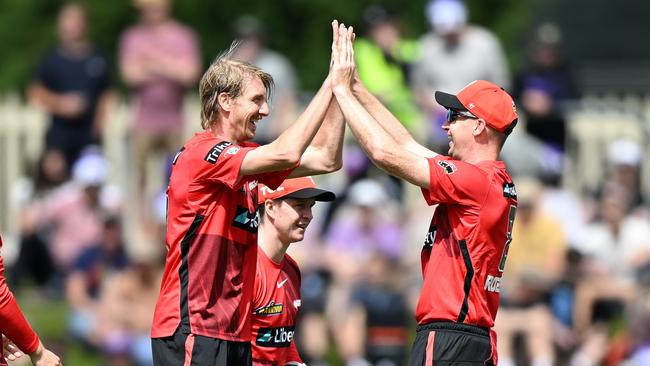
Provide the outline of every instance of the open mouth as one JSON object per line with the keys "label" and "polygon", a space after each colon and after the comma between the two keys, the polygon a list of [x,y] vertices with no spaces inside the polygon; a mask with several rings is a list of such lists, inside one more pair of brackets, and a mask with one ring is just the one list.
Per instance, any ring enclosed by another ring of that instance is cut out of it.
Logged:
{"label": "open mouth", "polygon": [[258,115],[257,116],[251,117],[249,121],[249,125],[250,129],[254,132],[256,131],[256,126],[258,122],[262,119],[262,116]]}

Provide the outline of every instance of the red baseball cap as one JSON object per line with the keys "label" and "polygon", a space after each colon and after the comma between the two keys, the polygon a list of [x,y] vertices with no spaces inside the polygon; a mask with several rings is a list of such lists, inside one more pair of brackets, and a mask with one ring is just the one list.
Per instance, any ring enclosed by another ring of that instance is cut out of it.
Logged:
{"label": "red baseball cap", "polygon": [[277,189],[273,190],[267,186],[260,183],[258,189],[258,203],[261,204],[268,199],[291,198],[305,199],[306,198],[313,198],[317,201],[333,201],[336,197],[334,193],[332,192],[317,188],[314,180],[310,177],[302,177],[298,178],[286,179]]}
{"label": "red baseball cap", "polygon": [[435,91],[435,101],[446,108],[462,111],[467,111],[477,117],[482,119],[490,126],[502,133],[510,134],[517,123],[518,117],[514,101],[510,95],[502,88],[494,84],[484,80],[475,80],[459,91],[457,95],[450,94],[439,91]]}

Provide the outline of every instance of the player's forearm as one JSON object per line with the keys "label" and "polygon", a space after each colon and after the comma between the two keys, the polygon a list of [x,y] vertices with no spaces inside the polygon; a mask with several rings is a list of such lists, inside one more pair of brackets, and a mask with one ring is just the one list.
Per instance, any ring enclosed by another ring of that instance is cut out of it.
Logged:
{"label": "player's forearm", "polygon": [[49,113],[54,114],[58,114],[59,111],[58,106],[58,95],[46,89],[43,85],[39,83],[35,83],[28,88],[27,92],[27,96],[30,103],[37,105],[41,107]]}
{"label": "player's forearm", "polygon": [[292,156],[296,163],[297,163],[309,144],[311,143],[318,130],[323,123],[325,114],[332,99],[331,87],[327,78],[321,87],[309,104],[305,110],[292,125],[287,128],[278,138],[271,143],[274,151],[278,154]]}
{"label": "player's forearm", "polygon": [[360,80],[356,79],[353,85],[353,93],[360,103],[377,122],[396,140],[405,143],[416,142],[407,130],[397,118],[366,88]]}
{"label": "player's forearm", "polygon": [[335,95],[347,123],[360,145],[367,154],[370,159],[379,167],[390,173],[390,159],[391,151],[395,151],[399,147],[396,141],[372,116],[361,104],[356,98],[350,90],[344,91],[336,91]]}
{"label": "player's forearm", "polygon": [[103,93],[98,100],[94,118],[93,123],[93,130],[97,137],[101,137],[103,133],[105,126],[108,113],[113,104],[115,100],[115,96],[114,92],[109,90]]}
{"label": "player's forearm", "polygon": [[6,284],[0,272],[0,332],[12,341],[19,349],[25,353],[30,353],[35,352],[39,344],[39,341],[37,336],[25,319],[12,294],[6,286]]}
{"label": "player's forearm", "polygon": [[342,113],[335,98],[332,98],[325,116],[324,122],[319,129],[311,143],[306,150],[301,159],[301,167],[306,167],[312,170],[309,174],[320,174],[332,172],[341,168],[342,164],[342,144],[345,128],[344,118]]}

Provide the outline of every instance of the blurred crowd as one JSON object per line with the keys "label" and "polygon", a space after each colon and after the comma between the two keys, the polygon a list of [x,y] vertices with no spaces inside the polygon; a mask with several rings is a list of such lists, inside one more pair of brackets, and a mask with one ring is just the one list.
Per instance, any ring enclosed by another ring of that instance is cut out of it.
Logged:
{"label": "blurred crowd", "polygon": [[[540,25],[531,37],[524,69],[511,72],[499,40],[490,30],[471,24],[467,6],[459,0],[430,0],[423,12],[431,30],[416,40],[404,37],[398,14],[375,5],[364,10],[354,49],[360,78],[419,140],[439,153],[446,153],[448,140],[441,126],[447,113],[433,101],[435,89],[453,93],[472,80],[483,79],[499,84],[514,95],[522,119],[503,154],[516,185],[519,207],[500,293],[502,301],[495,326],[498,336],[499,365],[650,365],[650,211],[641,184],[644,149],[638,142],[621,138],[608,144],[602,185],[595,192],[570,191],[561,182],[567,156],[567,105],[581,97],[568,61],[563,57],[561,31],[552,24]],[[62,299],[68,304],[67,333],[85,348],[105,356],[109,365],[152,365],[149,332],[164,259],[165,193],[172,158],[182,143],[187,124],[199,126],[199,121],[184,121],[183,97],[193,91],[202,69],[199,40],[190,27],[174,19],[170,0],[134,0],[140,21],[122,32],[119,44],[119,76],[127,88],[132,122],[128,138],[129,183],[125,186],[110,184],[111,163],[102,152],[106,118],[116,100],[111,83],[109,62],[87,36],[89,23],[84,5],[70,3],[59,10],[58,40],[37,65],[27,99],[50,115],[42,153],[22,180],[15,182],[11,195],[20,212],[18,232],[19,253],[7,273],[13,291],[33,285],[51,299]],[[413,314],[421,282],[419,255],[432,209],[419,204],[419,191],[375,169],[351,138],[345,145],[342,171],[319,179],[323,186],[337,192],[337,201],[318,208],[305,240],[290,250],[302,268],[302,310],[296,337],[301,355],[308,365],[405,365],[414,326]],[[268,47],[265,25],[253,16],[242,16],[233,23],[233,38],[240,41],[236,56],[268,71],[276,80],[270,117],[259,125],[256,141],[270,142],[293,121],[300,109],[299,80],[289,59]],[[129,234],[125,226],[138,228]]]}

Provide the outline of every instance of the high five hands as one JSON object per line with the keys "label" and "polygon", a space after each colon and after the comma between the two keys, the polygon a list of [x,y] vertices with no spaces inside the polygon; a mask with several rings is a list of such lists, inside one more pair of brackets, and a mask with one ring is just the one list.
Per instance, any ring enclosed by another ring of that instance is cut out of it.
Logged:
{"label": "high five hands", "polygon": [[330,64],[330,81],[333,92],[344,92],[351,91],[352,84],[354,80],[356,72],[356,65],[354,59],[354,53],[352,45],[355,38],[354,30],[352,26],[346,27],[343,23],[339,24],[337,20],[332,21],[332,31],[333,35],[331,61]]}

